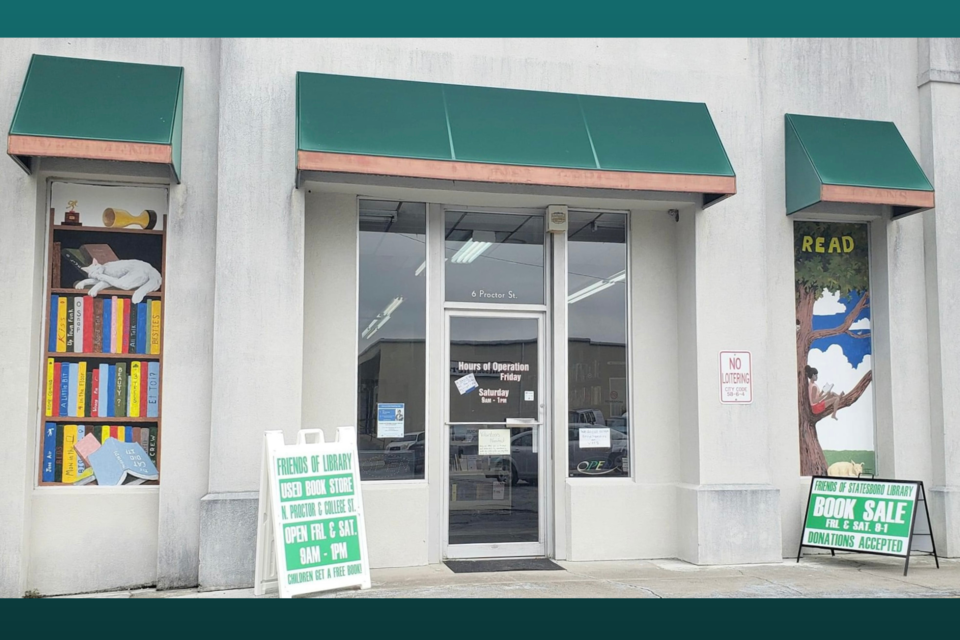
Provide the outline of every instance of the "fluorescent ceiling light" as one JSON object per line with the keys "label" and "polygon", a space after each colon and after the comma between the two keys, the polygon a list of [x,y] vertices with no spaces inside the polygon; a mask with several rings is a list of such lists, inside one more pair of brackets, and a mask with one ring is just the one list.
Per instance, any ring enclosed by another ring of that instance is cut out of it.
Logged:
{"label": "fluorescent ceiling light", "polygon": [[368,339],[374,335],[390,319],[392,314],[403,302],[403,297],[395,297],[378,316],[374,318],[368,326],[362,333],[362,339]]}
{"label": "fluorescent ceiling light", "polygon": [[467,242],[452,256],[451,261],[457,264],[468,264],[474,261],[495,243],[495,236],[494,232],[488,231],[475,231]]}
{"label": "fluorescent ceiling light", "polygon": [[626,277],[626,272],[622,271],[607,278],[594,283],[568,296],[567,302],[570,304],[577,302],[611,287],[618,282],[624,281]]}
{"label": "fluorescent ceiling light", "polygon": [[[415,277],[420,275],[425,270],[426,266],[426,261],[424,261],[416,270],[414,276],[415,274]],[[450,259],[445,257],[444,262],[446,262]]]}

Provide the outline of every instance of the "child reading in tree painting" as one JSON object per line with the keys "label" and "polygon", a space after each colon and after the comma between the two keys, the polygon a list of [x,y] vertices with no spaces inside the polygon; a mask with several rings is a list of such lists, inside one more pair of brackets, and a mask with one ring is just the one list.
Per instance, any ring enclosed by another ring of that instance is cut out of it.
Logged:
{"label": "child reading in tree painting", "polygon": [[830,409],[832,419],[837,420],[836,414],[840,403],[843,399],[844,393],[837,394],[832,391],[833,384],[826,384],[822,390],[817,386],[818,372],[816,368],[807,365],[805,369],[806,376],[808,380],[808,393],[812,411],[814,415],[819,415]]}

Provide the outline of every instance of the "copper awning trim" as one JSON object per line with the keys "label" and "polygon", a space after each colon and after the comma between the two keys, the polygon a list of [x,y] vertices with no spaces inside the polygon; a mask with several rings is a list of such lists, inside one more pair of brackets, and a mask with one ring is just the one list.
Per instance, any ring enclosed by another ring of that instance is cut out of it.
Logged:
{"label": "copper awning trim", "polygon": [[298,170],[417,178],[532,185],[640,191],[688,192],[731,195],[736,193],[736,178],[732,176],[714,176],[658,173],[648,173],[525,166],[373,156],[306,151],[298,151]]}
{"label": "copper awning trim", "polygon": [[166,164],[172,163],[172,146],[159,144],[109,141],[31,136],[9,135],[7,154],[13,156],[28,156],[74,158],[97,160],[108,160]]}
{"label": "copper awning trim", "polygon": [[923,208],[927,209],[935,207],[935,193],[931,191],[908,190],[832,185],[823,184],[821,188],[821,201],[866,204],[873,204]]}

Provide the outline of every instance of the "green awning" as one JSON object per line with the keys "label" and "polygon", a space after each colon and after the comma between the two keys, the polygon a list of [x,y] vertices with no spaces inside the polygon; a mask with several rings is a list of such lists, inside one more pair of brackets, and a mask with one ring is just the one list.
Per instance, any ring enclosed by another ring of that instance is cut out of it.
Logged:
{"label": "green awning", "polygon": [[706,205],[736,192],[736,177],[706,106],[701,103],[670,102],[355,77],[301,72],[297,76],[297,114],[298,172],[379,175],[446,180],[647,191],[702,193]]}
{"label": "green awning", "polygon": [[25,79],[8,137],[8,154],[29,173],[33,168],[32,157],[52,157],[139,162],[169,165],[175,180],[179,183],[183,96],[183,67],[176,67],[33,55]]}
{"label": "green awning", "polygon": [[789,215],[821,203],[846,204],[891,205],[894,218],[934,207],[934,189],[903,139],[894,123],[886,122],[785,114],[786,211]]}

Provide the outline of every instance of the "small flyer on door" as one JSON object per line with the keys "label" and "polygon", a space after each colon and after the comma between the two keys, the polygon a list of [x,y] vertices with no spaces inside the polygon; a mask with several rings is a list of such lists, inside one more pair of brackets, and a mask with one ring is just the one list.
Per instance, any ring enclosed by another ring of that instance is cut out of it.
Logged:
{"label": "small flyer on door", "polygon": [[511,451],[510,444],[511,429],[480,429],[478,441],[478,454],[482,456],[489,455],[510,455]]}
{"label": "small flyer on door", "polygon": [[471,373],[456,380],[455,383],[460,394],[463,395],[468,393],[478,388],[479,386],[473,373]]}
{"label": "small flyer on door", "polygon": [[404,436],[404,403],[378,403],[377,438],[392,438]]}

